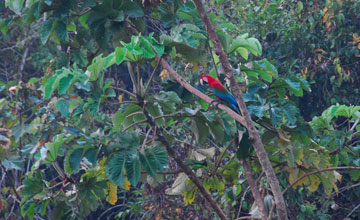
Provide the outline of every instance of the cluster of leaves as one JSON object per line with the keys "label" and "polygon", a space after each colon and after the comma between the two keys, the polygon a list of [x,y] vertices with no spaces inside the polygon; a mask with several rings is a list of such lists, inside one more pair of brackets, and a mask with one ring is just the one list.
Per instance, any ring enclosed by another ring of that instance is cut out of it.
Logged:
{"label": "cluster of leaves", "polygon": [[[356,87],[359,83],[358,71],[360,50],[359,46],[359,2],[354,0],[336,1],[318,1],[314,0],[298,1],[290,1],[277,0],[273,1],[242,1],[238,3],[230,1],[217,1],[227,5],[231,4],[231,7],[224,7],[221,13],[241,28],[248,31],[262,42],[264,47],[264,56],[278,67],[281,76],[303,76],[310,82],[313,93],[296,100],[304,116],[309,121],[312,117],[320,114],[328,106],[339,103],[348,105],[358,103],[359,91]],[[353,87],[352,92],[347,89]]]}
{"label": "cluster of leaves", "polygon": [[[213,214],[199,194],[196,187],[168,156],[162,142],[157,139],[159,135],[174,148],[230,217],[235,219],[243,212],[255,214],[252,200],[244,189],[248,186],[238,159],[242,157],[242,149],[249,147],[245,132],[240,143],[236,142],[239,130],[244,130],[224,111],[209,109],[206,103],[193,96],[178,84],[166,77],[166,71],[161,71],[162,81],[157,76],[156,56],[172,59],[174,68],[189,82],[196,84],[200,76],[196,73],[189,74],[189,69],[209,72],[211,76],[223,78],[218,58],[208,37],[195,6],[191,1],[165,1],[160,4],[150,1],[70,1],[48,0],[31,1],[7,0],[0,10],[6,6],[16,14],[7,13],[0,21],[1,38],[8,40],[23,26],[37,42],[23,50],[37,51],[41,55],[17,55],[16,59],[25,64],[30,56],[28,67],[10,70],[14,73],[20,69],[17,81],[1,76],[0,92],[5,98],[0,99],[0,156],[2,172],[6,172],[7,182],[1,193],[0,204],[5,204],[0,216],[9,217],[13,212],[3,212],[17,206],[16,199],[10,205],[4,200],[8,196],[21,200],[19,214],[32,219],[40,216],[57,219],[75,219],[90,216],[101,217],[107,213],[118,218],[153,218],[182,216],[211,218]],[[359,79],[346,72],[358,68],[354,59],[359,54],[356,48],[359,44],[357,35],[352,36],[351,52],[344,51],[345,31],[350,25],[335,16],[339,11],[353,17],[358,9],[347,0],[342,6],[332,2],[320,8],[311,1],[297,3],[281,1],[259,1],[260,7],[249,1],[237,3],[218,0],[209,3],[209,16],[234,69],[238,82],[244,85],[244,97],[251,115],[261,133],[262,139],[284,188],[308,172],[335,166],[359,166],[358,151],[359,107],[340,105],[331,107],[310,123],[304,121],[300,114],[306,111],[297,103],[303,95],[313,90],[317,91],[316,83],[323,84],[323,80],[316,71],[324,65],[329,71],[341,69],[331,82],[342,77],[333,94]],[[298,219],[313,215],[327,216],[330,205],[317,212],[314,203],[305,203],[310,198],[315,202],[324,192],[329,198],[326,204],[334,204],[333,191],[340,192],[339,184],[350,185],[358,180],[360,171],[356,170],[344,175],[334,171],[324,172],[303,178],[288,192],[289,209],[295,212]],[[261,176],[260,164],[250,152],[251,166],[255,176]],[[313,39],[311,30],[316,30],[316,38],[334,40],[334,47]],[[307,95],[307,99],[316,100],[324,99],[327,106],[333,102],[319,95]],[[271,194],[265,198],[269,211],[272,203]],[[269,191],[266,180],[261,179],[264,193]],[[315,105],[308,109],[315,115],[319,110]],[[345,90],[347,97],[358,92]],[[8,48],[6,52],[13,56],[17,53]],[[125,204],[116,209],[111,209],[114,204]],[[225,8],[225,2],[237,6]],[[191,63],[183,71],[184,62]],[[157,186],[163,189],[153,194]],[[302,32],[305,37],[299,40]],[[203,91],[208,88],[197,87]]]}

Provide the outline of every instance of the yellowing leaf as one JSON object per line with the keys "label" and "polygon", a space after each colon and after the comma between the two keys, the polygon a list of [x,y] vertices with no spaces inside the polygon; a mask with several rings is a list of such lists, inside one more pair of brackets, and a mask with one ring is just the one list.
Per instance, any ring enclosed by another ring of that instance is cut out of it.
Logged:
{"label": "yellowing leaf", "polygon": [[328,12],[327,9],[324,15],[322,22],[323,21],[324,24],[327,20],[328,18]]}
{"label": "yellowing leaf", "polygon": [[336,171],[334,171],[335,178],[339,181],[341,181],[342,177],[342,175]]}
{"label": "yellowing leaf", "polygon": [[106,199],[111,205],[115,205],[118,199],[117,196],[117,186],[116,184],[108,183],[109,189],[109,193]]}
{"label": "yellowing leaf", "polygon": [[163,69],[160,74],[161,75],[159,75],[162,80],[168,79],[169,77],[168,71],[165,69]]}
{"label": "yellowing leaf", "polygon": [[131,184],[129,180],[125,177],[124,185],[124,189],[128,191],[130,190],[130,188]]}
{"label": "yellowing leaf", "polygon": [[319,53],[318,56],[317,56],[319,61],[321,62],[322,61],[322,57]]}
{"label": "yellowing leaf", "polygon": [[118,96],[118,99],[119,103],[122,103],[123,99],[123,94],[122,94]]}
{"label": "yellowing leaf", "polygon": [[309,175],[309,178],[311,182],[310,186],[308,187],[309,191],[314,192],[318,189],[320,183],[320,179],[316,176],[315,175],[311,175],[310,177]]}
{"label": "yellowing leaf", "polygon": [[326,54],[326,51],[322,50],[324,49],[319,48],[317,49],[316,49],[312,52],[317,53],[322,53]]}
{"label": "yellowing leaf", "polygon": [[[293,188],[296,189],[297,187],[302,185],[308,181],[308,177],[306,177],[302,179],[295,184],[294,184]],[[298,175],[298,178],[306,174],[305,173],[305,172],[301,170]]]}
{"label": "yellowing leaf", "polygon": [[195,187],[193,187],[190,191],[183,193],[184,198],[184,202],[185,206],[189,204],[191,205],[194,201],[195,199],[195,193],[197,188]]}

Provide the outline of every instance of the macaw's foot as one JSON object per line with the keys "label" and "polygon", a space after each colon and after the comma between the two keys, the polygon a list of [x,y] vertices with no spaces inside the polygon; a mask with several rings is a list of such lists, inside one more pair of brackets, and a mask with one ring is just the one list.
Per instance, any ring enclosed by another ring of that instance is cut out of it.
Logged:
{"label": "macaw's foot", "polygon": [[210,108],[214,108],[214,107],[218,108],[218,105],[222,103],[220,100],[212,100],[210,104]]}

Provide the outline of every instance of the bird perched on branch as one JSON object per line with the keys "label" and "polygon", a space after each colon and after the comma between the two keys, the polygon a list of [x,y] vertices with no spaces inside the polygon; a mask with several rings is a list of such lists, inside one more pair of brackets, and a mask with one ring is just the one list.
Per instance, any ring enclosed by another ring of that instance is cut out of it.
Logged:
{"label": "bird perched on branch", "polygon": [[226,89],[224,85],[221,82],[214,78],[208,75],[205,75],[200,77],[200,82],[202,86],[205,82],[206,83],[208,84],[210,88],[212,88],[214,94],[220,102],[221,101],[222,101],[230,105],[232,109],[236,111],[239,115],[240,113],[240,111],[236,100],[232,93]]}

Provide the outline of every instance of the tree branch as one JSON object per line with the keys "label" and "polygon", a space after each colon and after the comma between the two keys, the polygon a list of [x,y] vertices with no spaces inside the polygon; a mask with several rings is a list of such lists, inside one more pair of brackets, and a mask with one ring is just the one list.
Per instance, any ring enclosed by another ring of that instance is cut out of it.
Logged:
{"label": "tree branch", "polygon": [[260,136],[254,125],[253,121],[252,121],[248,111],[240,89],[237,85],[233,71],[231,66],[228,60],[227,54],[223,51],[221,44],[216,33],[215,29],[211,23],[209,18],[200,0],[193,0],[203,21],[205,27],[209,35],[210,40],[213,42],[214,46],[215,52],[219,57],[220,62],[223,68],[227,78],[230,80],[230,84],[235,97],[237,101],[242,115],[249,133],[249,137],[250,141],[254,147],[257,155],[268,180],[274,196],[279,218],[281,220],[288,220],[287,213],[285,202],[275,173],[272,167],[266,152],[260,138]]}
{"label": "tree branch", "polygon": [[302,176],[297,179],[282,192],[284,194],[292,187],[301,180],[306,177],[312,175],[323,172],[337,170],[360,170],[360,167],[355,167],[349,166],[347,167],[336,167],[326,168],[322,169],[307,173],[306,174]]}
{"label": "tree branch", "polygon": [[246,178],[248,182],[256,204],[259,210],[261,217],[261,219],[266,219],[267,217],[266,209],[265,206],[264,201],[257,186],[257,184],[252,175],[251,169],[250,169],[246,160],[247,159],[241,159],[240,162],[244,169]]}

